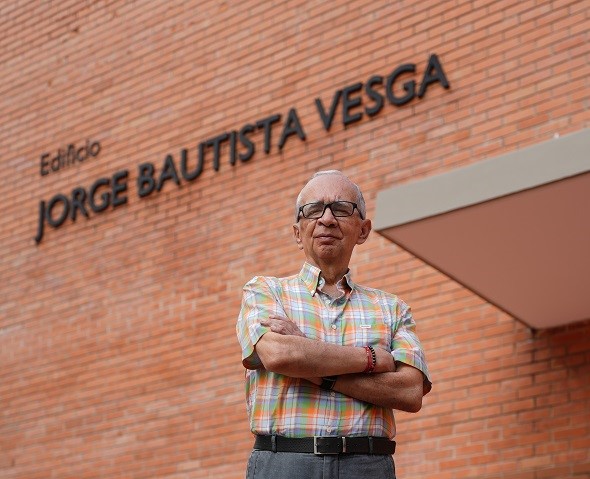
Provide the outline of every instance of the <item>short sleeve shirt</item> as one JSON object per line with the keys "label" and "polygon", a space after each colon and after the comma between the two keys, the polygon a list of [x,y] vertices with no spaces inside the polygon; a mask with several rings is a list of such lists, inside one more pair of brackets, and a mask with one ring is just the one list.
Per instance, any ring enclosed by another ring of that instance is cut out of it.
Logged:
{"label": "short sleeve shirt", "polygon": [[342,295],[334,299],[321,291],[324,282],[320,269],[306,262],[298,275],[282,278],[257,276],[246,284],[243,291],[242,305],[236,328],[242,351],[242,360],[246,370],[246,401],[251,430],[256,434],[274,434],[291,437],[308,437],[318,435],[336,435],[341,436],[368,435],[394,438],[395,434],[395,422],[392,410],[364,402],[334,391],[326,391],[302,378],[293,378],[268,371],[263,366],[255,350],[256,343],[270,329],[260,324],[261,319],[276,316],[291,319],[308,338],[335,344],[362,347],[370,345],[390,351],[395,360],[419,369],[424,375],[424,394],[430,391],[431,381],[422,347],[415,332],[415,324],[409,306],[393,294],[355,284],[348,273],[341,282]]}

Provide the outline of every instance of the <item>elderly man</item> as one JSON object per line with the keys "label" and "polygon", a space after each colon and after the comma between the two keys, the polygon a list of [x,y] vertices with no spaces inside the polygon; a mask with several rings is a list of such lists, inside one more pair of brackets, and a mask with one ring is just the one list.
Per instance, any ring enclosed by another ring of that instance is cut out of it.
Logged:
{"label": "elderly man", "polygon": [[307,258],[299,274],[284,278],[257,276],[245,285],[237,329],[246,375],[247,408],[251,430],[257,437],[248,463],[247,477],[254,479],[309,478],[396,478],[392,455],[395,450],[395,424],[392,408],[415,413],[422,407],[422,398],[432,387],[422,348],[415,332],[415,324],[408,306],[394,295],[353,283],[348,266],[354,247],[365,242],[371,230],[371,222],[366,217],[364,199],[359,188],[338,170],[316,173],[297,197],[294,239]]}

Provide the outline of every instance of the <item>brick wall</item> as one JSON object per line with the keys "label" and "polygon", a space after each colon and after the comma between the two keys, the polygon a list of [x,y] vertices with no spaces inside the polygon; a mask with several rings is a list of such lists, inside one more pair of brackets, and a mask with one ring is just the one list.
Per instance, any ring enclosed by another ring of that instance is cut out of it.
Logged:
{"label": "brick wall", "polygon": [[[233,332],[243,284],[255,274],[287,275],[297,272],[303,259],[290,235],[294,199],[307,178],[318,169],[339,168],[364,188],[371,215],[378,190],[491,157],[589,127],[588,6],[583,1],[303,2],[150,1],[138,2],[7,2],[0,7],[1,118],[0,313],[0,478],[242,478],[252,441],[246,421],[240,352]],[[395,292],[412,304],[436,384],[419,415],[398,413],[397,472],[401,478],[590,478],[590,322],[535,333],[376,234],[354,254],[352,270],[359,282]],[[386,103],[380,113],[343,127],[340,104],[331,130],[325,131],[313,101],[319,97],[328,106],[335,91],[408,63],[416,64],[415,80],[420,81],[430,54],[437,53],[450,84],[448,91],[435,82],[422,97],[399,107]],[[160,173],[168,153],[179,166],[181,149],[186,148],[193,168],[199,143],[276,114],[283,116],[273,129],[270,153],[263,152],[263,130],[250,134],[257,150],[250,160],[230,165],[228,143],[222,144],[219,171],[214,170],[210,150],[202,173],[194,182],[166,180],[161,191],[138,198],[138,165],[150,161]],[[127,169],[127,204],[46,229],[41,243],[35,244],[39,203]],[[40,156],[71,144],[81,147],[87,140],[101,142],[100,155],[41,177]],[[307,138],[289,137],[281,151],[277,145],[289,109],[295,108]]]}

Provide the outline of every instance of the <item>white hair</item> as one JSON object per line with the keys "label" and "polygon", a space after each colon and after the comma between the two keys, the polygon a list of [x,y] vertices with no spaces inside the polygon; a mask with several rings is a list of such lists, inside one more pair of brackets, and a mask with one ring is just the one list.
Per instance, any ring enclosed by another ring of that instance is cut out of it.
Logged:
{"label": "white hair", "polygon": [[366,218],[366,206],[364,198],[361,190],[359,186],[350,180],[345,174],[338,170],[325,170],[316,172],[308,181],[302,189],[299,194],[297,198],[295,207],[296,211],[296,216],[298,219],[299,211],[299,207],[303,205],[301,205],[303,196],[303,192],[308,183],[318,176],[331,175],[338,175],[342,177],[346,180],[353,186],[356,191],[356,202],[357,206],[362,218]]}

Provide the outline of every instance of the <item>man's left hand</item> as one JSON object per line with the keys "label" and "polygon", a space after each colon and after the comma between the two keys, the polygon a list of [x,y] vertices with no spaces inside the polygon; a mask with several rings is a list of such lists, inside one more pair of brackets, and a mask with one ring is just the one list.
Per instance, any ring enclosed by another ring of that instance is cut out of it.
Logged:
{"label": "man's left hand", "polygon": [[263,326],[269,327],[271,331],[283,335],[291,335],[303,337],[307,337],[305,335],[294,322],[289,319],[276,316],[271,316],[267,319],[261,319],[260,322]]}

